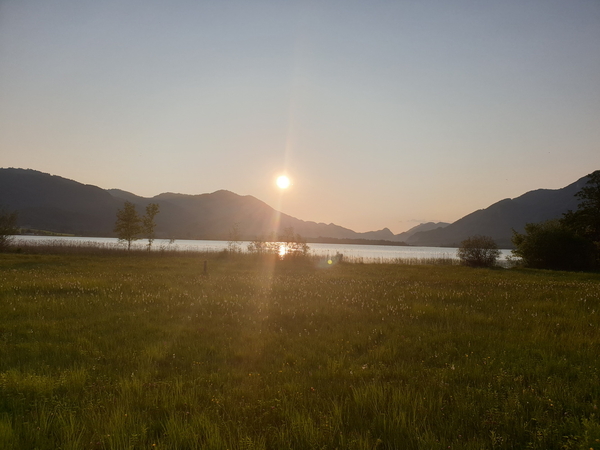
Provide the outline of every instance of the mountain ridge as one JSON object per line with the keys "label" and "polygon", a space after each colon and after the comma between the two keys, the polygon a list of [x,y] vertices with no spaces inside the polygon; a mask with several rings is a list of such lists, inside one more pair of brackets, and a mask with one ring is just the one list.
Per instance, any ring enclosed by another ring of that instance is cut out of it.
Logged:
{"label": "mountain ridge", "polygon": [[359,233],[332,223],[327,224],[301,220],[277,211],[261,200],[249,195],[242,196],[227,190],[219,190],[212,193],[196,194],[162,193],[152,197],[143,197],[117,188],[105,189],[30,169],[1,168],[0,173],[0,204],[19,213],[19,226],[35,229],[42,229],[54,232],[94,236],[114,236],[113,228],[117,210],[127,201],[133,202],[141,213],[149,203],[159,203],[161,212],[156,217],[156,234],[157,238],[208,239],[227,240],[234,224],[239,224],[241,237],[245,239],[264,237],[288,227],[293,227],[295,232],[307,238],[319,238],[384,240],[395,235],[390,231]]}
{"label": "mountain ridge", "polygon": [[559,218],[569,210],[576,210],[578,205],[575,195],[585,184],[587,180],[586,176],[560,189],[538,189],[527,192],[518,197],[502,199],[486,208],[477,210],[465,216],[444,228],[416,233],[409,237],[406,242],[412,245],[457,247],[462,240],[477,234],[490,236],[502,248],[512,248],[512,230],[523,232],[526,223],[536,223]]}
{"label": "mountain ridge", "polygon": [[277,211],[261,200],[249,195],[241,195],[225,190],[201,194],[161,193],[153,197],[144,197],[119,189],[105,189],[30,169],[0,168],[0,205],[18,212],[19,225],[28,228],[88,236],[114,236],[113,228],[117,210],[122,208],[123,201],[132,201],[141,213],[149,203],[160,203],[160,213],[156,218],[156,235],[163,238],[228,240],[233,224],[239,224],[241,238],[248,239],[263,237],[292,226],[295,232],[308,239],[328,239],[403,242],[415,246],[458,246],[462,240],[476,234],[491,236],[501,248],[511,248],[512,230],[522,232],[526,223],[535,223],[558,218],[567,211],[577,209],[576,194],[587,181],[587,175],[561,189],[535,189],[514,198],[502,199],[485,208],[471,212],[453,223],[435,222],[422,223],[402,233],[395,234],[388,228],[360,233],[338,225],[305,221]]}

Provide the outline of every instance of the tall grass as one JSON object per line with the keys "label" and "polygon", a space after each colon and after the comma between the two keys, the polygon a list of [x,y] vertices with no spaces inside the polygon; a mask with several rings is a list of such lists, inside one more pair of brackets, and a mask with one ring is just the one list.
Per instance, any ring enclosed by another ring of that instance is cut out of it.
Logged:
{"label": "tall grass", "polygon": [[391,258],[379,257],[344,256],[344,262],[363,264],[391,264],[414,265],[459,265],[461,264],[459,259],[445,256],[437,257],[393,257]]}
{"label": "tall grass", "polygon": [[[436,448],[471,449],[496,448],[579,449],[600,448],[600,379],[598,359],[600,352],[600,275],[537,271],[471,269],[450,265],[328,264],[316,258],[283,260],[249,255],[181,255],[165,258],[142,253],[134,257],[111,254],[1,254],[0,258],[0,448],[179,449],[423,449]],[[207,275],[202,271],[205,259],[210,267]]]}
{"label": "tall grass", "polygon": [[32,254],[73,254],[102,255],[119,254],[140,255],[150,253],[156,255],[174,255],[187,252],[181,249],[176,245],[156,245],[152,247],[152,252],[148,252],[148,248],[145,244],[139,243],[134,244],[129,251],[126,245],[120,244],[116,242],[78,241],[53,239],[51,240],[36,241],[18,240],[12,247],[12,252]]}

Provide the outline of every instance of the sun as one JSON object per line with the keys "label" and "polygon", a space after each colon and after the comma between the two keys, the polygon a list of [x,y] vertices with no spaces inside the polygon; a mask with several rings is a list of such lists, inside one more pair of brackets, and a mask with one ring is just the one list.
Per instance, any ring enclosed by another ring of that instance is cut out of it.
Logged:
{"label": "sun", "polygon": [[284,175],[278,177],[276,183],[279,188],[284,189],[288,188],[290,185],[290,181],[288,177]]}

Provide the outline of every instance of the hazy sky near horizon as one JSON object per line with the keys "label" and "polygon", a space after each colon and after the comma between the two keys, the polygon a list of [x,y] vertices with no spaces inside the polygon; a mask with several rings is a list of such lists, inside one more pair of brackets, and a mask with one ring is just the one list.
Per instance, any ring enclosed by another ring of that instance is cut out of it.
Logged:
{"label": "hazy sky near horizon", "polygon": [[[600,167],[600,0],[493,0],[299,1],[0,0],[0,167],[30,168],[106,188],[120,188],[148,198],[166,191],[197,194],[226,189],[242,195],[251,195],[296,218],[341,225],[360,232],[388,227],[396,234],[424,221],[454,221],[475,210],[537,188],[561,188]],[[284,193],[275,186],[275,178],[285,172],[294,184]]]}

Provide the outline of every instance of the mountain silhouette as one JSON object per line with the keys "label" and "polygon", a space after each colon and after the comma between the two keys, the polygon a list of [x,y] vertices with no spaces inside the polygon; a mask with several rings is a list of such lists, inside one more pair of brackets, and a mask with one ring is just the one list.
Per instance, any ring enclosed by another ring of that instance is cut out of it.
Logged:
{"label": "mountain silhouette", "polygon": [[419,232],[414,234],[405,240],[411,245],[424,246],[444,246],[457,247],[462,240],[474,235],[486,235],[492,237],[500,248],[512,248],[511,238],[513,229],[518,232],[523,232],[526,223],[536,223],[559,218],[569,210],[577,210],[578,200],[575,195],[585,184],[588,178],[584,177],[563,188],[554,190],[542,189],[531,191],[513,199],[505,199],[493,204],[487,208],[473,212],[451,224],[441,229]]}
{"label": "mountain silhouette", "polygon": [[118,189],[105,190],[98,187],[79,183],[75,181],[29,169],[0,168],[0,204],[9,210],[18,211],[18,225],[24,228],[74,234],[82,236],[114,236],[113,230],[117,211],[127,201],[133,203],[141,215],[149,203],[158,203],[161,211],[156,217],[156,237],[161,238],[228,240],[234,223],[238,225],[241,238],[252,239],[280,233],[286,228],[291,227],[305,238],[319,238],[393,240],[395,235],[388,229],[364,233],[358,233],[338,225],[306,221],[278,212],[265,203],[252,196],[242,196],[226,190],[221,190],[208,194],[192,195],[173,193],[163,193],[151,198],[146,198]]}
{"label": "mountain silhouette", "polygon": [[429,222],[425,223],[422,223],[402,233],[395,235],[394,239],[400,241],[406,241],[412,236],[417,233],[422,232],[428,231],[440,228],[443,228],[451,224],[448,223],[441,222]]}
{"label": "mountain silhouette", "polygon": [[404,242],[418,246],[458,246],[462,240],[477,234],[491,236],[501,248],[511,248],[512,229],[522,232],[526,223],[535,223],[560,217],[569,209],[576,210],[578,201],[575,195],[587,182],[587,176],[559,190],[541,189],[528,192],[514,199],[504,199],[484,209],[473,212],[451,224],[430,222],[418,225],[403,233],[394,235],[389,229],[360,233],[331,223],[327,224],[301,220],[277,211],[254,196],[243,196],[224,190],[198,195],[163,193],[151,198],[142,197],[119,189],[105,189],[29,169],[2,168],[0,172],[0,205],[10,211],[17,211],[19,227],[85,236],[114,236],[113,230],[117,211],[127,201],[133,202],[141,215],[149,203],[159,203],[160,212],[156,217],[156,236],[160,238],[228,240],[233,226],[237,223],[241,239],[252,239],[280,232],[289,227],[306,238],[316,240],[330,238],[341,240],[363,240]]}
{"label": "mountain silhouette", "polygon": [[108,192],[96,186],[82,184],[75,181],[32,170],[18,169],[0,169],[0,205],[11,211],[18,211],[18,224],[29,228],[81,235],[100,236],[109,235],[114,225],[117,208],[122,206],[122,202],[116,199]]}

